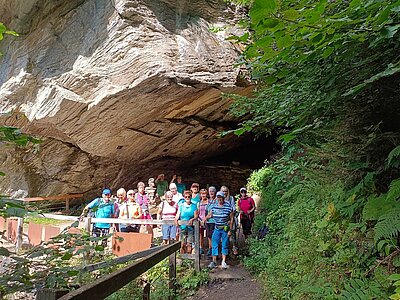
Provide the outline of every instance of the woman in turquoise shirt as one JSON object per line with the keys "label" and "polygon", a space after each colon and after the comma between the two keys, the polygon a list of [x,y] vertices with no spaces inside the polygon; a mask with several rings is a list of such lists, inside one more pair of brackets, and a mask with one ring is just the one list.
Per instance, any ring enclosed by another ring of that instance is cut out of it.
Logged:
{"label": "woman in turquoise shirt", "polygon": [[181,246],[181,253],[192,253],[192,249],[194,249],[194,230],[193,221],[198,218],[198,210],[197,205],[191,202],[191,191],[185,191],[184,196],[185,202],[181,205],[179,207],[175,220],[177,226],[179,225],[177,220],[188,221],[188,225],[180,225],[181,234],[180,238],[182,243]]}

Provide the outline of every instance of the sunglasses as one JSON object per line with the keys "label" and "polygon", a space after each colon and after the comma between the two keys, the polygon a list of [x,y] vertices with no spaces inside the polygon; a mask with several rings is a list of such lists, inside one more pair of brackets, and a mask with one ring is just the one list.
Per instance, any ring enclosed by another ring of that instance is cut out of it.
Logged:
{"label": "sunglasses", "polygon": [[130,193],[126,195],[131,196],[135,194],[133,193]]}
{"label": "sunglasses", "polygon": [[184,196],[185,199],[190,198],[192,197],[190,196]]}
{"label": "sunglasses", "polygon": [[246,193],[246,191],[240,191],[240,193]]}

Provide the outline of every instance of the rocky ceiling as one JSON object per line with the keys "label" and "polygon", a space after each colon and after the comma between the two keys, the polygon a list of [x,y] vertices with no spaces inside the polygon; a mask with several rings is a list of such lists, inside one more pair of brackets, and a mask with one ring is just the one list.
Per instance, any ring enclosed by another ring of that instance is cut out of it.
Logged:
{"label": "rocky ceiling", "polygon": [[17,195],[43,195],[97,191],[105,185],[112,186],[131,185],[161,171],[177,170],[237,147],[241,140],[233,136],[217,138],[219,131],[234,128],[237,121],[227,113],[231,100],[221,96],[222,91],[249,94],[252,88],[238,82],[239,69],[234,67],[240,51],[226,39],[229,33],[225,28],[235,29],[225,24],[236,15],[222,0],[163,0],[69,0],[0,0],[0,20],[10,28],[20,33],[20,37],[8,37],[2,42],[0,51],[4,53],[0,66],[0,125],[19,126],[24,132],[42,137],[44,141],[38,148],[14,149],[2,147],[0,168],[8,173],[0,184],[0,190]]}

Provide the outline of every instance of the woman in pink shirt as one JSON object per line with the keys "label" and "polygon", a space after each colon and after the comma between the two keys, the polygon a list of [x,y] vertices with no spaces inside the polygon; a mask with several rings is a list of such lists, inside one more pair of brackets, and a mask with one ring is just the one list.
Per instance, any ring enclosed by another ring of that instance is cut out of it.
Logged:
{"label": "woman in pink shirt", "polygon": [[250,197],[247,196],[247,191],[245,187],[240,188],[240,193],[241,197],[238,202],[238,206],[240,215],[240,218],[245,238],[247,238],[247,236],[251,234],[252,226],[254,219],[255,204],[254,200]]}
{"label": "woman in pink shirt", "polygon": [[204,221],[207,214],[206,207],[207,207],[209,203],[208,198],[208,193],[206,189],[201,189],[200,192],[200,200],[198,210],[199,208],[199,218],[201,222],[200,229],[200,254],[204,254],[204,241],[205,225]]}
{"label": "woman in pink shirt", "polygon": [[[173,222],[177,213],[178,207],[177,203],[173,201],[173,194],[170,190],[165,193],[166,200],[163,201],[159,206],[157,217],[158,220],[167,220]],[[176,236],[176,225],[172,224],[162,224],[163,245],[167,245],[169,243],[174,243]]]}
{"label": "woman in pink shirt", "polygon": [[[138,187],[138,191],[135,196],[135,200],[137,204],[141,207],[142,215],[142,219],[152,219],[149,210],[149,201],[146,194],[145,193],[145,185],[143,182],[139,182],[137,186]],[[152,225],[147,224],[142,226],[146,228],[147,233],[152,235],[153,238],[153,230]]]}

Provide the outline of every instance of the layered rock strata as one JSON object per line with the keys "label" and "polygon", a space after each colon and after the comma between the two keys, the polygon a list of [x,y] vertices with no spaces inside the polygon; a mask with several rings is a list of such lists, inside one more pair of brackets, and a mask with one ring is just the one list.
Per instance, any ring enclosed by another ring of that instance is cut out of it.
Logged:
{"label": "layered rock strata", "polygon": [[238,87],[238,69],[234,67],[239,54],[238,49],[226,40],[227,34],[223,27],[233,14],[223,1],[211,0],[192,1],[188,0],[114,0],[81,0],[61,1],[39,0],[0,0],[0,21],[20,33],[20,37],[7,37],[0,48],[4,54],[0,66],[0,125],[21,127],[24,132],[42,137],[45,141],[36,149],[2,150],[0,166],[8,175],[0,185],[1,190],[9,192],[20,189],[31,196],[97,191],[104,186],[127,186],[162,171],[180,170],[188,163],[200,162],[208,157],[235,148],[240,141],[232,136],[217,138],[219,131],[233,128],[237,121],[227,114],[231,99],[221,97],[221,92],[249,93],[251,87]]}

